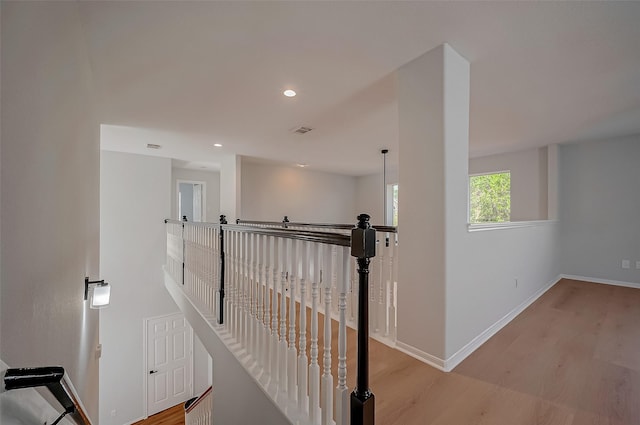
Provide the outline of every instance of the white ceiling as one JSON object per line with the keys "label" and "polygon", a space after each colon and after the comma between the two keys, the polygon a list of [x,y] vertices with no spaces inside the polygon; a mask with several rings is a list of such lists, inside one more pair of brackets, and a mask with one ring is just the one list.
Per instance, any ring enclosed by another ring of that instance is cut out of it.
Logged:
{"label": "white ceiling", "polygon": [[[380,170],[380,148],[390,147],[389,162],[397,162],[397,106],[395,96],[395,69],[446,41],[471,62],[470,152],[474,156],[557,143],[640,133],[640,3],[636,2],[316,2],[139,2],[80,2],[80,11],[86,33],[102,123],[110,125],[104,148],[167,156],[214,167],[220,153],[234,153],[289,163],[307,163],[311,168],[354,175],[368,174]],[[302,137],[289,131],[302,124],[315,129]],[[286,87],[295,89],[299,96],[288,99],[281,94]],[[160,151],[146,150],[147,142],[164,145]]]}

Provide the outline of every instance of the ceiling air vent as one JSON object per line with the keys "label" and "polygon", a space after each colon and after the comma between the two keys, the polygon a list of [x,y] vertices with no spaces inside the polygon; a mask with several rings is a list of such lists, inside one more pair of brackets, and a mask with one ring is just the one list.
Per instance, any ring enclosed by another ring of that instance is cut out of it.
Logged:
{"label": "ceiling air vent", "polygon": [[147,148],[152,149],[160,149],[161,147],[161,145],[155,144],[147,144]]}
{"label": "ceiling air vent", "polygon": [[293,133],[298,134],[305,134],[314,129],[310,127],[301,126],[292,130]]}

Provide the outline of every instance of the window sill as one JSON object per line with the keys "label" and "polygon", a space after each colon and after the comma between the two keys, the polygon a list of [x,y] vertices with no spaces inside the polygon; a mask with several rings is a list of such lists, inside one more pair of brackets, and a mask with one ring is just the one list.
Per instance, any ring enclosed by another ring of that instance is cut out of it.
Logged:
{"label": "window sill", "polygon": [[534,221],[522,221],[512,222],[490,223],[480,223],[468,224],[468,232],[474,232],[496,230],[502,230],[519,228],[530,227],[544,226],[545,225],[554,224],[558,222],[558,220],[536,220]]}

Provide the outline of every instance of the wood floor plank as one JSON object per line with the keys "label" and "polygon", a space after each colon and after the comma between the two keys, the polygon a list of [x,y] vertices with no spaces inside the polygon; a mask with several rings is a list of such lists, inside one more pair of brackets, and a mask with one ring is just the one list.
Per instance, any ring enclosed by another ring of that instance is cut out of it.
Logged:
{"label": "wood floor plank", "polygon": [[[378,396],[378,388],[390,385],[396,388],[396,402],[389,401],[385,406],[402,405],[407,410],[398,413],[398,407],[392,410],[400,420],[388,423],[417,424],[560,424],[564,425],[593,424],[625,425],[640,424],[640,403],[634,402],[640,399],[640,376],[633,361],[639,357],[640,291],[632,288],[630,293],[618,293],[621,288],[575,281],[564,280],[559,283],[454,370],[421,387],[419,382],[404,378],[404,394],[397,383],[391,385],[389,378],[379,381],[372,375],[373,392]],[[422,366],[413,366],[405,373],[418,375]],[[410,406],[403,402],[411,399]]]}
{"label": "wood floor plank", "polygon": [[184,425],[185,421],[183,403],[170,408],[151,416],[144,420],[136,422],[132,425]]}

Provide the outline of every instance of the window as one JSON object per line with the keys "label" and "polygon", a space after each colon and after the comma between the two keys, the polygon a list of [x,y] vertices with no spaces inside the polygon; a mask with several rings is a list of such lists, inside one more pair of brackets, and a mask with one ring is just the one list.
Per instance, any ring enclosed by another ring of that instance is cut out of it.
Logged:
{"label": "window", "polygon": [[510,222],[510,171],[504,171],[502,172],[469,176],[469,183],[470,205],[469,216],[469,223],[506,222]]}

